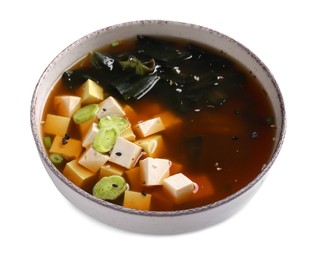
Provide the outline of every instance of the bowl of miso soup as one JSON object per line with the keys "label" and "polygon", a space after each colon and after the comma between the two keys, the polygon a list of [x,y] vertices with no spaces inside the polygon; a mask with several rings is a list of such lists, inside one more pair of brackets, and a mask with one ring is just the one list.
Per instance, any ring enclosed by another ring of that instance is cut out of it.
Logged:
{"label": "bowl of miso soup", "polygon": [[74,205],[91,216],[107,224],[121,229],[140,233],[161,234],[173,234],[193,231],[208,227],[229,218],[251,199],[263,182],[278,154],[283,142],[285,130],[285,112],[283,98],[274,77],[264,63],[250,50],[232,38],[211,29],[196,25],[171,21],[148,20],[130,22],[112,26],[96,31],[76,41],[61,52],[47,67],[36,85],[31,104],[31,127],[38,152],[45,168],[56,187]]}

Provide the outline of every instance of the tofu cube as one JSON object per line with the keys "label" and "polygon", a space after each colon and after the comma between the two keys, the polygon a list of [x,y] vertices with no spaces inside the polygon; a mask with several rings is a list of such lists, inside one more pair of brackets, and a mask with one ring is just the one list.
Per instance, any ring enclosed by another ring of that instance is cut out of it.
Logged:
{"label": "tofu cube", "polygon": [[169,170],[171,165],[171,161],[164,159],[147,157],[146,159],[142,160],[139,162],[141,183],[144,185],[149,186],[158,185],[162,185],[165,178],[169,176],[170,172]]}
{"label": "tofu cube", "polygon": [[140,157],[142,151],[141,147],[121,137],[118,137],[110,155],[110,157],[109,161],[119,165],[128,169],[132,168]]}
{"label": "tofu cube", "polygon": [[165,127],[166,128],[167,128],[181,124],[182,122],[181,118],[180,118],[176,115],[173,113],[169,111],[165,111],[163,112],[158,114],[154,117],[160,117]]}
{"label": "tofu cube", "polygon": [[122,133],[120,134],[120,138],[121,137],[127,140],[132,142],[136,141],[136,136],[132,130],[130,126],[129,128]]}
{"label": "tofu cube", "polygon": [[108,163],[106,165],[102,165],[100,169],[99,175],[99,179],[103,178],[104,177],[108,177],[114,175],[123,176],[126,169],[120,166]]}
{"label": "tofu cube", "polygon": [[128,183],[130,187],[130,189],[135,190],[139,189],[141,185],[140,176],[140,167],[134,167],[134,168],[126,170],[125,173],[126,178]]}
{"label": "tofu cube", "polygon": [[194,185],[192,181],[182,173],[178,173],[176,174],[171,176],[163,180],[163,187],[166,192],[171,196],[176,204],[180,204],[187,201],[188,200],[193,196]]}
{"label": "tofu cube", "polygon": [[99,124],[93,123],[88,130],[82,141],[82,146],[86,148],[87,148],[91,145],[93,144],[94,140],[95,137],[99,130],[98,125]]}
{"label": "tofu cube", "polygon": [[136,144],[140,146],[146,154],[147,156],[152,157],[159,157],[163,155],[165,150],[164,145],[163,139],[161,135],[151,135],[153,136],[145,137],[147,138],[137,140],[135,143]]}
{"label": "tofu cube", "polygon": [[124,195],[124,199],[123,206],[127,208],[130,208],[138,210],[150,210],[151,202],[151,194],[148,194],[140,192],[126,190]]}
{"label": "tofu cube", "polygon": [[126,113],[125,112],[121,106],[117,101],[116,99],[111,96],[99,103],[99,110],[97,114],[97,117],[100,119],[109,115],[125,116]]}
{"label": "tofu cube", "polygon": [[73,160],[69,162],[68,162],[65,167],[63,171],[64,176],[76,185],[84,190],[90,193],[93,187],[96,182],[97,176],[97,174],[90,171],[84,167],[79,164],[77,160]]}
{"label": "tofu cube", "polygon": [[68,142],[63,144],[63,138],[64,137],[56,135],[52,143],[51,147],[49,151],[51,153],[55,153],[60,154],[65,158],[69,160],[71,160],[77,158],[81,155],[82,151],[82,142],[78,140],[71,138],[65,141]]}
{"label": "tofu cube", "polygon": [[54,97],[54,106],[56,110],[58,115],[68,117],[72,117],[75,112],[81,107],[81,98],[76,96],[72,96],[64,95],[62,96],[58,96]]}
{"label": "tofu cube", "polygon": [[138,136],[142,137],[146,137],[148,136],[159,132],[165,130],[165,127],[160,117],[155,118],[151,119],[139,123],[134,126],[134,130],[135,130]]}
{"label": "tofu cube", "polygon": [[103,165],[108,161],[109,157],[108,155],[102,154],[98,152],[91,146],[80,156],[79,160],[78,158],[78,163],[93,172],[96,173],[101,167]]}
{"label": "tofu cube", "polygon": [[76,125],[79,127],[79,131],[80,131],[82,137],[84,137],[87,133],[93,123],[98,123],[98,119],[99,118],[95,117],[91,119],[82,123]]}
{"label": "tofu cube", "polygon": [[47,134],[58,135],[63,136],[67,133],[71,119],[68,117],[60,116],[51,114],[47,114],[45,122],[43,131]]}
{"label": "tofu cube", "polygon": [[104,98],[103,88],[97,84],[97,83],[90,79],[86,80],[80,89],[82,93],[82,105],[92,104],[93,103],[97,103],[101,102]]}

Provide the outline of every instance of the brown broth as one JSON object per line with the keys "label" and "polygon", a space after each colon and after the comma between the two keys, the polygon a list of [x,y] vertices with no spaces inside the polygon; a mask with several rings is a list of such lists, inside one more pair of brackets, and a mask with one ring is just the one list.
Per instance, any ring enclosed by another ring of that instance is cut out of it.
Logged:
{"label": "brown broth", "polygon": [[[255,178],[267,163],[273,151],[276,128],[274,126],[273,109],[269,99],[263,88],[255,77],[245,68],[236,61],[231,60],[233,67],[244,75],[244,80],[240,87],[231,94],[224,104],[214,107],[210,105],[199,104],[196,109],[186,113],[177,113],[183,123],[161,132],[166,146],[166,153],[164,157],[172,161],[183,165],[182,172],[199,186],[199,190],[189,202],[179,205],[175,205],[170,201],[160,186],[156,187],[145,187],[141,185],[137,190],[152,194],[151,210],[158,211],[187,209],[210,204],[225,198],[241,189]],[[122,105],[127,104],[131,105],[138,114],[138,118],[130,118],[132,125],[141,120],[149,119],[159,112],[173,109],[173,100],[166,100],[170,98],[159,90],[151,91],[138,101],[130,100],[125,102],[115,91],[108,89],[109,94],[113,95]],[[49,96],[44,112],[43,119],[47,113],[56,113],[53,104],[53,97],[57,95],[75,95],[74,91],[67,89],[60,79]],[[132,40],[121,42],[117,48],[106,48],[102,51],[119,53],[133,49],[135,42]],[[76,139],[81,139],[76,123],[71,123],[69,134]],[[89,67],[89,63],[86,58],[75,65],[73,69]],[[181,50],[187,43],[183,41],[176,40],[176,44]],[[121,204],[122,198],[115,202]],[[211,53],[216,50],[206,49]]]}

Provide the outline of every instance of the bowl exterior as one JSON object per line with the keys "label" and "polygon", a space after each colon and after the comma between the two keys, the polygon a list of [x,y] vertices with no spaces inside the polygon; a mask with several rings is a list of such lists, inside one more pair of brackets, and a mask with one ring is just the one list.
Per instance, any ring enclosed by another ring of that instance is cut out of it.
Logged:
{"label": "bowl exterior", "polygon": [[[213,30],[196,25],[170,21],[151,20],[147,21],[136,21],[108,27],[92,33],[80,39],[69,46],[58,55],[48,66],[40,78],[34,92],[31,105],[31,123],[32,131],[40,157],[50,177],[58,189],[67,199],[84,212],[105,223],[123,229],[135,232],[157,234],[174,234],[197,230],[217,223],[231,216],[247,203],[261,185],[269,169],[276,158],[283,142],[285,131],[285,112],[283,99],[277,84],[274,78],[266,66],[248,49],[233,39]],[[201,207],[187,210],[168,212],[162,212],[140,211],[128,209],[98,199],[80,189],[69,181],[52,165],[43,148],[41,133],[41,120],[44,106],[47,98],[53,87],[64,71],[86,55],[89,51],[100,48],[117,40],[131,38],[138,34],[145,34],[155,36],[175,37],[197,42],[220,50],[242,63],[259,79],[272,102],[277,122],[277,131],[275,148],[270,161],[258,176],[246,187],[229,197],[216,203]]]}

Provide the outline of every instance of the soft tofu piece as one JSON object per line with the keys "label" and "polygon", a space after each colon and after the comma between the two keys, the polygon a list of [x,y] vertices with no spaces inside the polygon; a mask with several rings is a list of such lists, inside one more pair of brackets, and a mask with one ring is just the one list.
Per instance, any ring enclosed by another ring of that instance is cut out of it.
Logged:
{"label": "soft tofu piece", "polygon": [[161,185],[163,184],[163,180],[169,176],[170,172],[171,161],[164,159],[147,157],[146,159],[142,160],[139,161],[140,173],[141,183],[146,186]]}
{"label": "soft tofu piece", "polygon": [[138,140],[134,143],[140,146],[146,154],[147,156],[155,158],[155,157],[159,157],[163,155],[165,150],[164,145],[163,139],[161,135],[154,135],[141,139]]}
{"label": "soft tofu piece", "polygon": [[110,157],[109,161],[119,165],[128,169],[132,168],[136,163],[140,156],[142,149],[141,147],[121,137],[118,137],[110,155]]}
{"label": "soft tofu piece", "polygon": [[59,135],[55,136],[50,149],[49,152],[51,153],[55,153],[60,154],[65,158],[69,160],[77,158],[81,155],[82,151],[82,142],[78,140],[70,138],[71,139],[66,140],[67,143],[63,144],[62,139],[64,138],[61,136],[57,136]]}
{"label": "soft tofu piece", "polygon": [[182,173],[178,173],[176,174],[171,176],[163,180],[163,185],[164,189],[173,199],[176,204],[180,204],[187,201],[188,200],[193,196],[194,184],[190,179],[183,174]]}
{"label": "soft tofu piece", "polygon": [[159,132],[165,130],[165,127],[160,117],[155,117],[157,118],[150,119],[139,123],[134,126],[134,129],[138,136],[142,137],[146,137]]}
{"label": "soft tofu piece", "polygon": [[122,133],[120,134],[120,138],[121,137],[127,140],[132,142],[136,141],[136,136],[132,130],[132,128],[130,127]]}
{"label": "soft tofu piece", "polygon": [[76,96],[61,95],[63,96],[58,96],[54,97],[54,106],[56,110],[58,115],[68,117],[72,117],[75,112],[81,107],[81,98]]}
{"label": "soft tofu piece", "polygon": [[79,127],[79,131],[80,131],[82,137],[84,137],[87,133],[93,123],[98,123],[98,119],[99,118],[95,117],[91,119],[82,123],[76,125]]}
{"label": "soft tofu piece", "polygon": [[58,135],[63,136],[67,133],[71,119],[68,117],[60,116],[51,114],[47,114],[45,122],[43,131],[47,134]]}
{"label": "soft tofu piece", "polygon": [[130,187],[130,189],[135,190],[139,189],[141,184],[140,177],[140,166],[139,168],[138,166],[131,169],[126,170],[125,173],[126,178],[128,183]]}
{"label": "soft tofu piece", "polygon": [[151,194],[147,194],[143,192],[138,192],[134,191],[126,190],[124,195],[124,199],[123,206],[127,208],[130,208],[138,210],[150,210],[151,202]]}
{"label": "soft tofu piece", "polygon": [[95,173],[100,169],[102,165],[103,165],[108,161],[109,157],[108,155],[97,152],[91,145],[80,157],[77,162],[91,171]]}
{"label": "soft tofu piece", "polygon": [[93,145],[94,139],[99,130],[98,126],[99,125],[95,123],[94,122],[88,130],[82,141],[82,146],[86,148],[88,148],[92,143]]}
{"label": "soft tofu piece", "polygon": [[173,113],[169,111],[165,111],[156,115],[155,117],[160,117],[165,127],[166,128],[167,128],[178,125],[182,123],[182,119],[178,117],[178,116]]}
{"label": "soft tofu piece", "polygon": [[99,110],[97,114],[97,117],[100,119],[109,115],[125,116],[126,113],[125,112],[121,106],[117,101],[116,99],[111,96],[99,103]]}
{"label": "soft tofu piece", "polygon": [[93,103],[97,103],[101,102],[104,98],[103,88],[97,84],[97,83],[90,79],[89,79],[83,83],[80,89],[81,89],[82,93],[82,105],[92,104]]}
{"label": "soft tofu piece", "polygon": [[93,172],[90,171],[84,167],[79,164],[77,160],[73,160],[69,162],[68,162],[65,167],[63,171],[64,176],[76,185],[86,191],[89,192],[91,191],[95,183],[97,178],[97,174]]}
{"label": "soft tofu piece", "polygon": [[104,177],[108,177],[114,175],[123,176],[126,169],[120,166],[108,163],[105,164],[107,165],[102,165],[100,169],[99,175],[99,179],[103,178]]}

